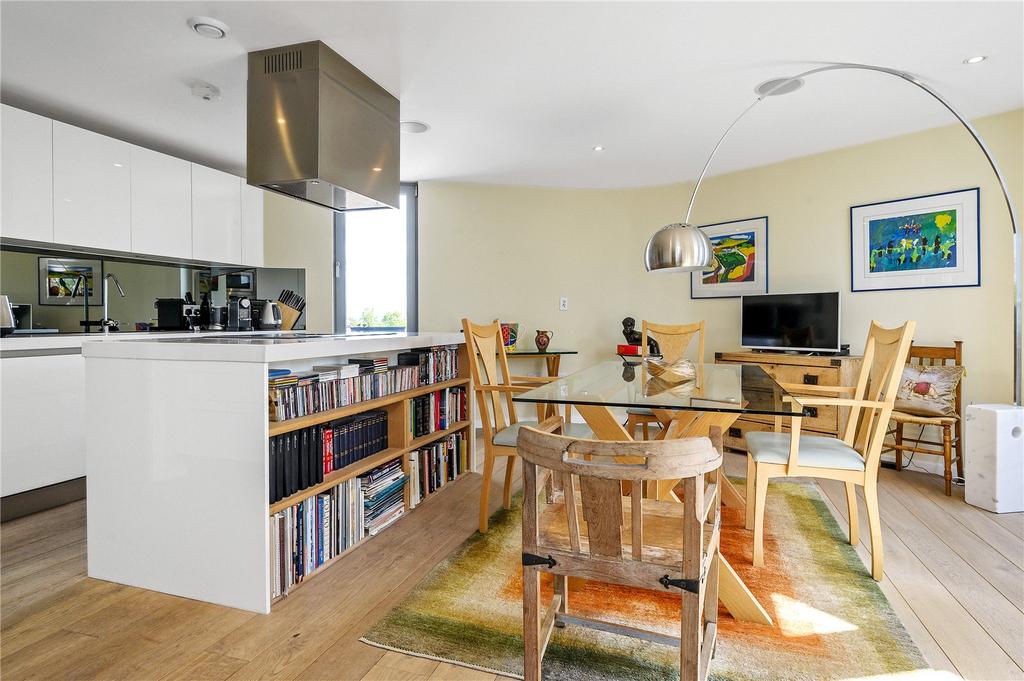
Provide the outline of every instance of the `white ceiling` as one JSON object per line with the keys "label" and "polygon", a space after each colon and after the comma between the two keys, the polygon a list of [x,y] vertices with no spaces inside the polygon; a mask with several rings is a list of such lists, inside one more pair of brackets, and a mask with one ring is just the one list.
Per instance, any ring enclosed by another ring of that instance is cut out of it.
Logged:
{"label": "white ceiling", "polygon": [[[618,187],[658,184],[694,178],[722,129],[753,99],[752,88],[760,82],[829,61],[866,62],[904,69],[921,76],[973,118],[1024,105],[1024,2],[787,3],[453,2],[2,2],[2,97],[5,102],[241,174],[245,155],[245,52],[320,38],[402,100],[402,118],[427,121],[433,128],[424,135],[402,135],[403,180],[445,179],[568,187]],[[763,102],[724,146],[711,174],[757,165],[953,122],[945,110],[906,83],[880,74],[840,72],[816,76],[798,93]],[[185,24],[195,14],[215,16],[231,26],[231,34],[220,42],[198,37]],[[222,100],[208,104],[190,96],[186,84],[196,79],[212,82],[223,90]],[[991,57],[981,65],[965,66],[961,60],[980,53]]]}

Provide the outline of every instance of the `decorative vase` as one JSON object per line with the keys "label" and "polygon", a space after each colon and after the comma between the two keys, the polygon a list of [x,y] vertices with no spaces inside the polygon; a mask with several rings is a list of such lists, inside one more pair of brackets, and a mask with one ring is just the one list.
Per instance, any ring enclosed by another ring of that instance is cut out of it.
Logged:
{"label": "decorative vase", "polygon": [[501,331],[503,343],[507,352],[513,352],[515,351],[518,338],[519,328],[519,323],[501,323]]}
{"label": "decorative vase", "polygon": [[544,330],[536,330],[535,344],[539,352],[546,352],[553,336],[553,332]]}

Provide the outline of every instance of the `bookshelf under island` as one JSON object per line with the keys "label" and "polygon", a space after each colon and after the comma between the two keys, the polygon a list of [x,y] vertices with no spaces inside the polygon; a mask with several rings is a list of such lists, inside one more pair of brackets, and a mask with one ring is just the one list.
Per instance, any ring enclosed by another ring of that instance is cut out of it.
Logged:
{"label": "bookshelf under island", "polygon": [[[374,337],[262,338],[245,342],[230,338],[86,344],[86,376],[99,409],[88,427],[87,482],[89,576],[267,614],[274,602],[392,524],[462,474],[475,469],[468,366],[461,334],[400,334]],[[420,368],[415,379],[393,368],[401,354],[451,347],[448,373]],[[341,378],[350,359],[378,358],[377,368],[368,362],[357,379]],[[281,386],[292,400],[286,410]],[[402,383],[384,373],[402,374]]]}

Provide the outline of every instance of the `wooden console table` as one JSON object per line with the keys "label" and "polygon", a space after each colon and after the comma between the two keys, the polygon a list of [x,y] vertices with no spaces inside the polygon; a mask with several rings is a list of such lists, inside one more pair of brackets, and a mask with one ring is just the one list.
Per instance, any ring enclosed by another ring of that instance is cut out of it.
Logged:
{"label": "wooden console table", "polygon": [[[742,352],[715,352],[715,364],[733,364],[758,365],[772,378],[780,383],[828,386],[855,386],[861,360],[860,356],[814,356],[773,352]],[[846,420],[848,409],[840,410],[832,406],[807,408],[812,415],[803,419],[801,430],[807,434],[839,437]],[[772,431],[775,417],[756,414],[744,414],[725,431],[724,444],[728,449],[746,452],[745,436],[748,431]],[[774,384],[765,384],[762,390],[751,390],[747,394],[763,400],[765,406],[770,406],[775,395]],[[752,379],[756,381],[754,374],[749,372]]]}

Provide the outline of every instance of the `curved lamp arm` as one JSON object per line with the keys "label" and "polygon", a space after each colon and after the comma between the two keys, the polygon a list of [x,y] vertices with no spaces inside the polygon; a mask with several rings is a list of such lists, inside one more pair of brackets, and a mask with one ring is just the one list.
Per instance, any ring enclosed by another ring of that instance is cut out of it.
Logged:
{"label": "curved lamp arm", "polygon": [[932,88],[910,73],[880,66],[852,63],[837,63],[814,68],[782,80],[748,106],[726,129],[716,143],[702,169],[691,195],[684,222],[688,224],[698,191],[714,157],[722,143],[738,122],[760,102],[793,81],[823,72],[839,70],[861,70],[877,72],[897,77],[915,86],[928,94],[952,114],[969,133],[983,153],[999,182],[1010,217],[1013,245],[1013,261],[1015,294],[1014,301],[1014,344],[1013,348],[1014,364],[1014,404],[1022,405],[1021,380],[1022,356],[1022,283],[1021,279],[1022,243],[1016,212],[1004,177],[997,162],[980,135],[971,122],[948,101]]}

